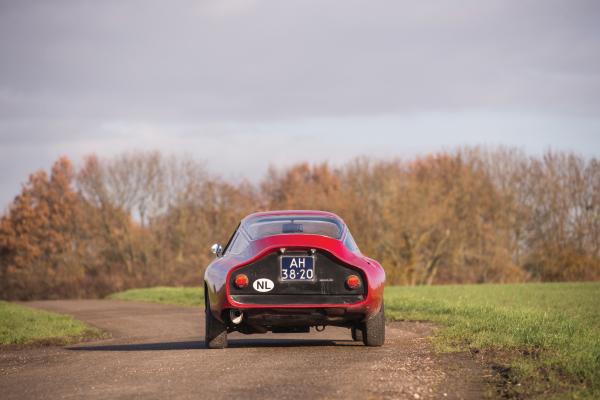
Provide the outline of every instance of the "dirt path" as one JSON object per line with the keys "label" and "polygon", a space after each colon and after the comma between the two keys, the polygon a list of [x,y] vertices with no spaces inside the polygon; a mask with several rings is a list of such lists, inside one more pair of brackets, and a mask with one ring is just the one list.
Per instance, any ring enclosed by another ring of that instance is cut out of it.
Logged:
{"label": "dirt path", "polygon": [[429,398],[480,399],[485,390],[483,369],[467,354],[438,355],[434,353],[427,339],[432,329],[427,323],[393,323],[388,325],[386,346],[379,348],[368,348],[351,340],[349,330],[329,327],[323,333],[298,334],[230,335],[230,348],[222,350],[206,350],[203,345],[203,311],[199,309],[141,303],[101,300],[31,302],[27,305],[71,315],[110,332],[113,338],[63,348],[54,346],[19,349],[0,349],[0,398],[5,399],[79,398],[208,399],[261,399],[266,398],[287,399],[388,398],[425,399]]}

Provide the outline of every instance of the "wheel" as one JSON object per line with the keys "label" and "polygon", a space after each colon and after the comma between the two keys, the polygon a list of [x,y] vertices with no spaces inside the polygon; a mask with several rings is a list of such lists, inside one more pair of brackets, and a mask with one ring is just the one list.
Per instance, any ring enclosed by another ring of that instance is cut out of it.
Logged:
{"label": "wheel", "polygon": [[205,289],[205,344],[208,349],[221,349],[227,347],[227,328],[225,324],[215,318],[210,310],[207,291]]}
{"label": "wheel", "polygon": [[379,312],[368,320],[363,324],[362,337],[363,343],[367,346],[383,346],[385,339],[385,326],[384,307],[383,302]]}
{"label": "wheel", "polygon": [[352,327],[351,330],[352,339],[355,341],[363,342],[363,336],[362,331],[360,328],[356,327]]}

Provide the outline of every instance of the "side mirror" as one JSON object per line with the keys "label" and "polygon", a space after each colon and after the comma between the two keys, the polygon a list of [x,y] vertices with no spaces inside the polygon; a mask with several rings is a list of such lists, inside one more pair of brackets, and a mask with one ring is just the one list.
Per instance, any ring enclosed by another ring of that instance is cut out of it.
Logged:
{"label": "side mirror", "polygon": [[211,247],[211,252],[217,256],[218,257],[220,257],[222,254],[223,249],[221,245],[219,244],[213,244]]}

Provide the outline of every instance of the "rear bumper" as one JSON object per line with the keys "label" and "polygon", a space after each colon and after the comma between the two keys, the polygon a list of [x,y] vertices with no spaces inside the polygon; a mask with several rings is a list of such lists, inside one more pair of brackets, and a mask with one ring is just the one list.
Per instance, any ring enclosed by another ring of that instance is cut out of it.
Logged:
{"label": "rear bumper", "polygon": [[368,295],[281,295],[242,295],[226,294],[223,301],[220,306],[220,310],[235,309],[243,310],[252,309],[307,309],[338,308],[355,313],[370,313],[373,307],[379,308],[379,304],[374,304],[373,298]]}
{"label": "rear bumper", "polygon": [[325,306],[336,305],[347,305],[359,303],[363,301],[365,297],[362,295],[351,294],[347,295],[275,295],[237,294],[229,296],[232,302],[237,304],[250,306],[263,305],[275,306],[280,305],[291,305],[295,306],[302,305],[321,305]]}

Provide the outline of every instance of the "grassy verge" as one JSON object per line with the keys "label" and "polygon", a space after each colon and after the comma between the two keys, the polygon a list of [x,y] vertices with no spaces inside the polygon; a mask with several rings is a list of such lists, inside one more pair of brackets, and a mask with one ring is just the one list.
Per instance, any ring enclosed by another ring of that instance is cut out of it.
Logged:
{"label": "grassy verge", "polygon": [[[600,398],[600,283],[551,283],[545,284],[484,285],[462,285],[419,287],[388,287],[385,294],[387,318],[399,320],[423,320],[432,321],[440,325],[433,339],[439,351],[465,350],[480,351],[490,363],[497,364],[502,377],[501,395],[512,397]],[[185,305],[203,305],[202,288],[179,288],[159,287],[131,290],[115,294],[110,298]]]}
{"label": "grassy verge", "polygon": [[435,321],[443,327],[437,331],[434,340],[439,350],[466,349],[476,349],[484,352],[488,359],[508,364],[510,368],[502,370],[504,377],[503,395],[511,396],[574,398],[600,398],[600,283],[562,283],[557,284],[465,285],[429,287],[391,287],[386,289],[386,315],[394,319]]}
{"label": "grassy verge", "polygon": [[87,338],[99,337],[103,335],[98,329],[92,328],[80,321],[76,320],[69,316],[38,310],[31,309],[23,306],[11,303],[0,301],[0,345],[52,344],[65,344],[77,342]]}
{"label": "grassy verge", "polygon": [[109,296],[110,299],[137,301],[152,302],[166,304],[170,304],[190,306],[198,306],[204,304],[203,288],[199,287],[153,287],[155,288],[131,289],[123,292],[115,293]]}

